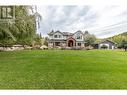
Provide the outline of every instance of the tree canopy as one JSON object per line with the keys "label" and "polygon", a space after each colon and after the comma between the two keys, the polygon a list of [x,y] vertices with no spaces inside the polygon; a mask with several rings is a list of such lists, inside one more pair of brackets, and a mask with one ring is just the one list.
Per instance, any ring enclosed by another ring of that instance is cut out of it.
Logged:
{"label": "tree canopy", "polygon": [[84,39],[86,43],[86,46],[93,45],[96,39],[95,35],[91,34],[87,31],[85,31],[84,35]]}
{"label": "tree canopy", "polygon": [[32,6],[12,6],[10,7],[15,7],[15,19],[10,20],[6,20],[2,22],[0,22],[0,44],[3,45],[11,45],[15,44],[28,45],[32,45],[33,42],[37,35],[36,34],[36,19],[38,15],[39,17],[39,13],[37,16],[37,12],[33,13],[30,13],[30,10],[32,10]]}

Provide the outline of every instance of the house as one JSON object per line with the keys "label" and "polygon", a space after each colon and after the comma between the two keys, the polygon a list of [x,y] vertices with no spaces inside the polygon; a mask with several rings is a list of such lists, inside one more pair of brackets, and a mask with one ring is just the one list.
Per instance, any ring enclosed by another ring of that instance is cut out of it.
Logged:
{"label": "house", "polygon": [[97,43],[96,43],[94,47],[97,49],[109,49],[107,50],[111,49],[115,49],[117,44],[117,43],[114,42],[106,39],[107,40],[103,40]]}
{"label": "house", "polygon": [[79,30],[79,31],[74,32],[76,33],[63,32],[57,31],[55,32],[53,31],[48,34],[49,35],[49,39],[48,44],[49,48],[60,47],[66,48],[69,47],[76,47],[83,48],[84,46],[84,42],[85,44],[84,40],[84,36],[83,32]]}

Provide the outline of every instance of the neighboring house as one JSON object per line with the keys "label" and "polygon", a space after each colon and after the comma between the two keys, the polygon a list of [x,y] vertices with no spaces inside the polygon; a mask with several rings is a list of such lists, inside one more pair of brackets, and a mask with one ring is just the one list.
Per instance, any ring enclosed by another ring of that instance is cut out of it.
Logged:
{"label": "neighboring house", "polygon": [[48,46],[51,48],[58,47],[65,47],[63,48],[70,47],[78,47],[83,48],[84,46],[84,42],[85,44],[84,39],[84,33],[83,35],[82,31],[78,31],[74,33],[64,32],[57,31],[55,32],[53,31],[48,34],[49,36]]}
{"label": "neighboring house", "polygon": [[95,44],[95,48],[98,49],[102,49],[103,47],[107,47],[104,49],[115,49],[117,44],[115,42],[108,40],[104,40],[102,41],[101,41]]}

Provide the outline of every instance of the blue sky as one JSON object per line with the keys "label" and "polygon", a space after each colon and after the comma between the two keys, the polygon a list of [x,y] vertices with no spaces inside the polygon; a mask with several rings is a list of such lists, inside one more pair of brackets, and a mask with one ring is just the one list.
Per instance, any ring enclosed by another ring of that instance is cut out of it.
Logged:
{"label": "blue sky", "polygon": [[42,36],[46,36],[53,28],[54,31],[59,30],[65,32],[75,32],[78,30],[84,31],[87,30],[92,34],[96,35],[99,38],[104,38],[108,37],[125,32],[127,31],[127,6],[106,5],[104,6],[98,5],[94,5],[72,6],[73,5],[69,6],[51,6],[47,5],[49,6],[38,6],[38,11],[42,16],[42,20],[40,24],[41,24],[39,29],[38,32],[41,32]]}

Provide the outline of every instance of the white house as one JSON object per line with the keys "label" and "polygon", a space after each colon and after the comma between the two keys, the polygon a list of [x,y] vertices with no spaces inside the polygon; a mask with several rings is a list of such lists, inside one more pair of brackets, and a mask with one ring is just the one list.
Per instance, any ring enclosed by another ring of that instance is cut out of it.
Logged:
{"label": "white house", "polygon": [[116,47],[116,43],[112,41],[108,40],[104,40],[99,43],[98,44],[98,49],[102,49],[103,45],[104,46],[108,47],[105,49],[115,49]]}

